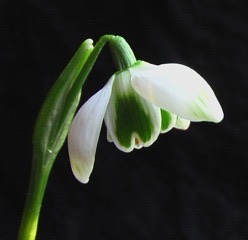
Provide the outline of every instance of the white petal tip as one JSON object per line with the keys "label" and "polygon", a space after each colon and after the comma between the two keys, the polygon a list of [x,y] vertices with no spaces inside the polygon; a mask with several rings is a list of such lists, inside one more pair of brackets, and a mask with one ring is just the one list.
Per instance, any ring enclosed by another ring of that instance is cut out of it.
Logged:
{"label": "white petal tip", "polygon": [[78,178],[75,176],[78,181],[83,184],[87,184],[89,182],[89,178],[87,179]]}
{"label": "white petal tip", "polygon": [[223,112],[219,114],[213,121],[213,122],[217,123],[221,122],[224,118],[224,113]]}
{"label": "white petal tip", "polygon": [[75,164],[70,163],[72,164],[71,165],[72,171],[76,179],[80,182],[84,184],[88,183],[89,182],[89,178],[88,175],[90,174],[85,174],[87,173],[80,168],[80,167]]}
{"label": "white petal tip", "polygon": [[206,113],[207,118],[206,121],[215,122],[213,123],[218,123],[222,121],[224,117],[224,113],[220,105],[216,99],[216,103],[218,104],[212,105],[212,109],[213,109],[214,109],[214,111],[212,110],[211,112],[211,108],[210,107],[207,115]]}

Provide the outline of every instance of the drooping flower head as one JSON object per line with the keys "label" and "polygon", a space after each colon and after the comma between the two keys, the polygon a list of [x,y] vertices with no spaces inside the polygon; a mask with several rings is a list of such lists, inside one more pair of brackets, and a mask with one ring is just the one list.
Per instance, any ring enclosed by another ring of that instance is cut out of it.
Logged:
{"label": "drooping flower head", "polygon": [[191,121],[201,121],[220,122],[223,118],[223,111],[213,91],[206,81],[197,73],[190,68],[180,64],[169,64],[155,65],[142,61],[138,61],[134,60],[127,68],[117,72],[111,77],[105,86],[88,100],[81,108],[76,115],[71,125],[68,137],[68,146],[71,165],[73,173],[78,180],[83,183],[87,183],[93,168],[98,140],[103,122],[104,120],[107,130],[107,139],[115,144],[117,148],[125,152],[130,152],[135,148],[137,149],[150,146],[158,138],[159,134],[169,131],[173,128],[186,129],[189,127]]}

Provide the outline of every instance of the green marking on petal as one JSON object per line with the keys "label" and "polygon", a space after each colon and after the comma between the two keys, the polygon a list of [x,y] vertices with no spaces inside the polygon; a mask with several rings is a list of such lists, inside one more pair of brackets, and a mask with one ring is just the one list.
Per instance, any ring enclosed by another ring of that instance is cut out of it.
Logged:
{"label": "green marking on petal", "polygon": [[161,118],[162,116],[161,123],[161,129],[162,131],[167,129],[169,126],[171,121],[171,117],[170,113],[162,109],[161,110]]}
{"label": "green marking on petal", "polygon": [[130,74],[128,70],[126,71],[119,72],[115,75],[115,79],[113,84],[111,97],[108,106],[104,119],[107,127],[108,132],[115,145],[121,150],[125,152],[129,152],[136,148],[147,147],[151,145],[157,138],[160,132],[161,128],[161,118],[160,109],[156,106],[152,104],[139,95],[133,88],[131,84]]}
{"label": "green marking on petal", "polygon": [[133,136],[135,136],[135,144],[139,144],[139,139],[144,143],[149,141],[154,130],[154,127],[151,121],[150,116],[146,113],[144,108],[137,97],[135,93],[131,94],[122,96],[118,95],[115,101],[116,115],[116,135],[118,139],[120,144],[126,148],[130,148],[132,141]]}
{"label": "green marking on petal", "polygon": [[161,113],[161,132],[163,133],[167,132],[173,128],[176,122],[176,115],[173,114],[166,111],[167,110],[160,109]]}

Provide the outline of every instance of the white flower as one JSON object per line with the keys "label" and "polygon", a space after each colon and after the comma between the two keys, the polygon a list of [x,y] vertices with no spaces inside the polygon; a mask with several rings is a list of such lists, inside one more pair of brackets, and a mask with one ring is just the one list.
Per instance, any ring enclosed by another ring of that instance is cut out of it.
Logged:
{"label": "white flower", "polygon": [[190,68],[179,64],[173,64],[153,65],[139,60],[137,63],[124,71],[119,72],[113,75],[104,87],[89,99],[81,108],[76,115],[71,125],[68,137],[68,144],[69,154],[72,170],[76,178],[83,183],[87,183],[93,168],[96,150],[102,124],[104,119],[107,129],[107,137],[109,141],[113,141],[117,148],[125,152],[129,152],[136,148],[146,147],[151,145],[157,138],[159,134],[169,131],[173,128],[186,129],[189,127],[190,121],[203,121],[220,122],[223,117],[223,111],[212,89],[200,75]]}

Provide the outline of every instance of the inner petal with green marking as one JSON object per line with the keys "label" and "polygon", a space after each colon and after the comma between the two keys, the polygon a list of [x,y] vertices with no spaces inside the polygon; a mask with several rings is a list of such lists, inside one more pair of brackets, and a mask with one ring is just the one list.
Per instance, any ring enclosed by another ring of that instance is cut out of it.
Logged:
{"label": "inner petal with green marking", "polygon": [[132,151],[134,147],[135,148],[139,148],[143,146],[148,146],[152,144],[157,138],[160,132],[161,126],[161,118],[160,109],[156,106],[146,100],[138,94],[134,90],[131,85],[130,78],[130,74],[128,71],[124,71],[117,74],[113,84],[112,93],[108,107],[105,117],[105,122],[109,133],[111,138],[118,148],[126,152]]}
{"label": "inner petal with green marking", "polygon": [[173,114],[168,112],[165,110],[161,109],[161,133],[165,133],[167,132],[173,128],[176,122],[177,116]]}

